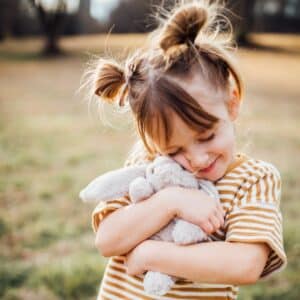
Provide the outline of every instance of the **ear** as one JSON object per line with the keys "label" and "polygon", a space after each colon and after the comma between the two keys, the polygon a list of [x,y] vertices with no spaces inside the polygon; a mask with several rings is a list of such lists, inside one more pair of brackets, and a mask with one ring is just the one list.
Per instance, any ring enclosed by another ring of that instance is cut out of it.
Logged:
{"label": "ear", "polygon": [[128,195],[129,189],[129,184],[136,178],[145,176],[146,165],[140,165],[134,166],[127,167],[109,172],[96,178],[86,187],[81,191],[79,196],[83,202],[94,202],[105,201],[118,198],[123,196]]}
{"label": "ear", "polygon": [[228,102],[227,103],[227,107],[229,116],[231,121],[235,121],[237,118],[239,114],[240,109],[241,101],[239,93],[236,88],[232,88],[230,91],[230,97]]}

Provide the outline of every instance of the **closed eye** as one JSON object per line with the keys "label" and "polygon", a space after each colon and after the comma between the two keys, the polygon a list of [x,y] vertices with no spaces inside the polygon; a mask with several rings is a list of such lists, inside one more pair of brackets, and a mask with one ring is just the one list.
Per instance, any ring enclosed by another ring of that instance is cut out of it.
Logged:
{"label": "closed eye", "polygon": [[[198,140],[203,143],[203,142],[207,142],[213,140],[215,137],[215,133],[212,133],[210,136],[204,139],[203,138],[199,138]],[[177,150],[167,154],[167,155],[172,156],[174,156],[180,153],[183,150],[181,148],[177,149]]]}
{"label": "closed eye", "polygon": [[180,148],[175,151],[167,154],[170,156],[174,156],[178,154],[181,150],[181,148]]}
{"label": "closed eye", "polygon": [[212,134],[208,137],[204,139],[198,139],[202,142],[204,142],[212,140],[215,136],[215,133]]}

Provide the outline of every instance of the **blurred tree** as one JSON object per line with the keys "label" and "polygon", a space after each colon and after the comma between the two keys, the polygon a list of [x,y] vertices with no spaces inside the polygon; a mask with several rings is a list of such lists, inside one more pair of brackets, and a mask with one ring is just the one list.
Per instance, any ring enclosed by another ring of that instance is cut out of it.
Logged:
{"label": "blurred tree", "polygon": [[156,28],[156,20],[154,20],[153,15],[156,10],[156,6],[161,6],[162,4],[164,8],[173,7],[175,0],[153,0],[149,1],[133,0],[123,0],[115,10],[111,13],[110,18],[110,23],[114,25],[113,31],[121,33],[132,32],[147,32],[152,30]]}
{"label": "blurred tree", "polygon": [[44,1],[40,0],[29,0],[31,4],[36,10],[39,20],[46,38],[46,42],[44,50],[44,55],[57,55],[62,53],[58,42],[60,37],[63,32],[64,26],[66,23],[67,18],[70,13],[72,13],[78,9],[78,4],[74,9],[74,5],[70,11],[68,5],[73,2],[65,0]]}
{"label": "blurred tree", "polygon": [[142,32],[146,31],[145,17],[149,9],[149,5],[148,1],[133,0],[129,1],[121,1],[117,8],[111,13],[110,17],[110,21],[114,26],[113,31],[121,33],[132,32]]}
{"label": "blurred tree", "polygon": [[254,10],[257,0],[227,0],[226,3],[227,7],[232,11],[228,17],[231,19],[234,29],[237,43],[240,45],[246,46],[250,44],[249,39],[249,34],[253,28],[254,21],[255,15],[255,10]]}
{"label": "blurred tree", "polygon": [[[235,39],[239,45],[246,46],[252,46],[253,43],[250,38],[250,33],[257,32],[300,32],[300,0],[225,0],[225,4],[228,9],[225,14],[231,21],[234,27]],[[145,32],[150,31],[155,28],[155,20],[150,16],[156,13],[156,5],[161,6],[167,9],[172,6],[179,0],[153,0],[149,1],[143,0],[122,0],[117,8],[110,14],[110,24],[114,26],[113,31],[122,33],[131,32]]]}
{"label": "blurred tree", "polygon": [[0,0],[0,41],[4,40],[5,37],[12,32],[12,28],[14,23],[14,20],[16,16],[16,12],[18,12],[19,2],[18,0]]}
{"label": "blurred tree", "polygon": [[[114,25],[114,32],[146,32],[155,28],[155,22],[150,16],[156,12],[156,5],[161,6],[162,4],[164,8],[172,7],[177,0],[153,0],[149,1],[133,0],[123,0],[115,10],[110,14],[110,23]],[[254,16],[255,13],[254,8],[257,0],[226,0],[226,6],[232,11],[227,16],[232,22],[235,30],[236,39],[239,44],[248,45],[248,37],[250,32],[253,28]]]}

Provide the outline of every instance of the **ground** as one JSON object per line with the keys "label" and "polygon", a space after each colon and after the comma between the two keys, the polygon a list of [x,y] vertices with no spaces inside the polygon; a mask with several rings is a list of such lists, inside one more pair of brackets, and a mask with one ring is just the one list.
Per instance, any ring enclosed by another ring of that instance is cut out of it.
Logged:
{"label": "ground", "polygon": [[[62,46],[67,55],[54,59],[43,59],[38,55],[43,43],[39,39],[9,40],[0,45],[0,266],[0,298],[7,300],[18,299],[43,300],[68,299],[94,299],[106,261],[100,257],[95,248],[90,216],[92,208],[80,202],[78,195],[81,188],[94,177],[104,171],[121,166],[135,138],[125,116],[115,119],[116,130],[102,126],[96,105],[92,104],[89,109],[83,92],[78,91],[81,78],[87,62],[93,54],[123,56],[128,51],[144,43],[145,35],[112,35],[108,38],[98,35],[63,39]],[[273,299],[296,300],[300,292],[300,234],[297,229],[300,224],[300,190],[297,185],[300,181],[298,152],[300,148],[300,104],[299,76],[300,72],[300,38],[291,36],[253,36],[261,44],[282,47],[278,51],[263,49],[239,49],[236,54],[246,85],[242,115],[236,126],[240,150],[253,156],[274,163],[280,170],[283,182],[282,203],[285,248],[289,259],[289,266],[281,273],[268,280],[251,287],[243,287],[239,300]]]}

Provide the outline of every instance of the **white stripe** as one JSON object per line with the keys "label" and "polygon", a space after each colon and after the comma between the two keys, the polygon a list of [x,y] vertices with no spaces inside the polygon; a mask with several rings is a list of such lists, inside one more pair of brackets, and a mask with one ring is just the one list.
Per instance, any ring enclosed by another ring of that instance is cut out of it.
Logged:
{"label": "white stripe", "polygon": [[[268,241],[270,246],[277,255],[283,260],[284,260],[285,254],[282,248],[281,247],[276,245],[273,240],[265,236],[263,236],[264,240],[266,240]],[[251,241],[256,242],[258,239],[258,237],[253,236],[241,236],[237,234],[231,234],[230,236],[229,234],[228,241],[229,241],[232,239],[242,241],[247,241],[247,242]]]}
{"label": "white stripe", "polygon": [[[234,172],[228,174],[228,177],[229,175],[230,179],[227,180],[237,180],[237,182],[241,182],[245,180],[243,179],[246,179],[248,174],[247,175],[246,171],[242,170],[239,171],[243,172],[245,173],[239,174],[238,174]],[[237,168],[236,171],[238,171]],[[223,180],[222,178],[221,180]]]}
{"label": "white stripe", "polygon": [[[236,215],[225,221],[225,226],[228,226],[233,225],[233,224],[242,222],[244,224],[255,222],[262,222],[268,224],[266,225],[271,227],[276,226],[276,228],[280,233],[281,231],[281,225],[278,219],[273,217],[272,219],[268,218],[268,215],[266,214],[257,214],[253,215],[242,212],[240,212],[244,214],[242,215]],[[251,221],[248,220],[250,219]]]}
{"label": "white stripe", "polygon": [[100,295],[104,295],[106,297],[111,300],[120,300],[118,296],[114,296],[114,295],[110,293],[111,294],[106,293],[106,291],[102,290],[100,291]]}
{"label": "white stripe", "polygon": [[266,230],[262,230],[262,231],[252,228],[248,228],[248,226],[247,225],[247,229],[241,228],[236,228],[242,224],[235,224],[235,225],[231,227],[229,231],[227,232],[227,236],[231,234],[233,233],[231,232],[237,232],[235,231],[246,233],[256,233],[258,238],[264,235],[269,235],[271,234],[273,238],[275,238],[277,242],[279,242],[280,245],[282,240],[282,235],[276,231],[275,230],[274,228],[269,228]]}
{"label": "white stripe", "polygon": [[267,187],[265,183],[265,182],[260,180],[258,184],[260,185],[260,197],[263,198],[264,198],[263,201],[264,202],[266,203],[267,201],[266,196],[265,198],[266,192],[266,187]]}
{"label": "white stripe", "polygon": [[[228,291],[212,291],[204,292],[194,291],[196,292],[188,291],[175,291],[171,290],[170,293],[177,296],[196,296],[194,297],[200,296],[213,297],[220,296],[224,297],[229,296],[234,297],[233,291],[234,292],[236,291],[235,286],[233,286],[221,284],[215,285],[217,284],[210,284],[194,283],[193,287],[199,289],[206,289],[204,288],[217,289],[228,288],[232,289],[232,291],[226,290]],[[187,288],[188,286],[187,285],[181,286],[175,285],[174,288]],[[164,296],[162,299],[174,300],[175,299],[171,297],[171,298]]]}
{"label": "white stripe", "polygon": [[[182,288],[205,288],[218,289],[222,288],[235,287],[223,284],[219,284],[217,285],[213,284],[191,283],[193,284],[178,285],[176,284],[173,286],[179,289]],[[228,291],[224,292],[201,292],[201,293],[197,291],[196,292],[180,291],[171,291],[172,294],[178,295],[182,295],[199,296],[200,294],[206,296],[214,295],[215,296],[225,296],[229,293]],[[143,285],[132,277],[117,271],[111,269],[110,268],[109,273],[117,275],[124,279],[126,278],[129,281],[134,283],[140,287],[141,288],[140,290],[135,288],[130,285],[131,286],[133,291],[140,292],[144,292],[143,287]],[[124,282],[110,276],[110,274],[106,274],[108,279],[112,281],[113,282],[118,283],[121,285],[129,286]],[[172,298],[164,297],[163,299],[174,299]]]}
{"label": "white stripe", "polygon": [[247,168],[241,168],[240,170],[236,169],[236,171],[243,172],[242,174],[237,173],[233,172],[228,175],[231,177],[231,181],[233,177],[235,179],[236,179],[240,181],[244,181],[244,179],[248,179],[250,174],[253,174],[252,177],[260,178],[261,177],[265,174],[264,173],[262,170],[257,170],[250,166],[247,166]]}
{"label": "white stripe", "polygon": [[[111,268],[109,269],[109,273],[107,273],[108,277],[113,279],[110,275],[110,274],[119,276],[120,277],[125,280],[141,287],[142,289],[143,287],[143,286],[141,282],[136,279],[132,276],[128,275],[127,273],[123,273],[115,270]],[[115,280],[117,280],[116,278]]]}
{"label": "white stripe", "polygon": [[[118,288],[111,285],[110,284],[109,282],[104,282],[105,287],[107,287],[113,289],[117,292],[124,293],[125,295],[129,295],[132,297],[137,297],[130,294],[128,293],[133,292],[134,292],[141,295],[142,296],[149,296],[144,291],[143,287],[137,288],[132,285],[131,285],[124,281],[121,281],[117,279],[110,277],[109,277],[106,279],[110,281],[121,286],[121,288]],[[123,290],[126,289],[126,292]]]}
{"label": "white stripe", "polygon": [[[233,218],[229,219],[225,221],[225,227],[227,226],[240,225],[246,225],[259,222],[267,223],[267,225],[261,225],[264,226],[270,226],[270,228],[275,227],[277,232],[280,234],[282,233],[282,229],[280,221],[276,218],[270,219],[265,217],[267,216],[262,214],[260,215],[257,214],[255,215],[246,214],[241,216],[236,216]],[[248,220],[250,217],[251,221]]]}
{"label": "white stripe", "polygon": [[[229,219],[233,219],[233,215],[237,215],[238,218],[243,217],[238,215],[240,214],[247,215],[247,216],[254,217],[269,217],[274,218],[274,215],[276,220],[277,215],[277,211],[275,210],[270,212],[268,211],[273,208],[268,207],[264,207],[262,206],[255,209],[251,209],[250,206],[248,210],[247,207],[243,208],[244,207],[238,208],[236,208],[231,214],[231,218]],[[264,208],[266,209],[268,210],[264,210]],[[251,207],[253,208],[253,206]]]}
{"label": "white stripe", "polygon": [[[201,297],[199,296],[206,297],[223,297],[226,299],[227,296],[233,297],[233,293],[228,291],[220,292],[190,292],[182,291],[184,292],[174,291],[170,291],[170,293],[175,295],[178,296],[190,296]],[[175,298],[171,297],[164,296],[159,299],[166,300],[175,300],[173,299]],[[184,299],[183,297],[182,299]]]}
{"label": "white stripe", "polygon": [[[139,300],[141,299],[136,297],[136,296],[121,289],[115,288],[114,286],[108,285],[103,286],[109,290],[111,290],[128,298],[132,300]],[[105,290],[101,291],[107,295],[109,295],[109,297],[113,297],[113,300],[119,300],[121,299],[117,297],[119,296],[112,296],[112,294],[106,294]],[[121,282],[120,282],[118,283],[123,283]]]}
{"label": "white stripe", "polygon": [[[247,202],[248,204],[252,203],[251,204],[256,202],[257,186],[258,183],[257,183],[253,185],[251,189],[250,198],[249,202]],[[264,199],[260,199],[261,202],[264,202]],[[245,200],[248,201],[248,200],[249,199]]]}
{"label": "white stripe", "polygon": [[[234,192],[236,192],[236,188],[237,190],[236,186],[234,186],[229,184],[227,185],[217,186],[217,188],[219,192],[223,192],[224,190],[228,190]],[[235,181],[234,183],[236,183]]]}
{"label": "white stripe", "polygon": [[[229,296],[233,297],[233,293],[229,291],[222,291],[218,292],[218,291],[214,292],[212,291],[208,292],[204,292],[194,291],[196,292],[188,291],[175,291],[171,290],[170,293],[177,296],[193,296],[197,297],[198,296],[215,297],[219,296],[220,297],[224,297]],[[118,284],[123,287],[124,287],[130,291],[132,291],[140,294],[146,296],[150,297],[152,296],[144,292],[143,288],[139,289],[136,288],[131,285],[126,284],[126,283],[115,279],[111,277],[109,277],[109,281]],[[204,285],[200,284],[198,285],[194,285],[195,288],[211,288],[216,289],[224,287],[228,287],[228,285],[223,286],[223,285],[218,286],[214,285],[213,286],[202,284]],[[104,287],[109,288],[117,292],[125,294],[125,296],[130,295],[122,290],[109,285],[109,282],[104,282]],[[174,300],[174,298],[172,297],[163,296],[159,299],[166,300]],[[185,284],[184,286],[180,286],[180,287],[184,288],[188,287]]]}
{"label": "white stripe", "polygon": [[267,174],[264,179],[264,184],[265,182],[266,189],[268,189],[267,193],[266,194],[267,201],[269,202],[269,198],[270,199],[274,198],[272,196],[272,183],[270,179],[270,174]]}
{"label": "white stripe", "polygon": [[252,230],[260,231],[259,230],[265,231],[263,230],[271,231],[269,230],[273,231],[275,229],[276,229],[275,232],[279,235],[281,235],[281,230],[277,228],[276,224],[275,227],[273,226],[264,225],[259,223],[255,223],[245,222],[241,223],[237,222],[238,223],[233,223],[230,227],[230,231],[235,228],[241,226],[246,226],[249,230],[253,229]]}
{"label": "white stripe", "polygon": [[221,202],[223,197],[224,198],[232,201],[234,200],[234,195],[233,195],[229,193],[222,193],[224,194],[220,194],[220,198]]}
{"label": "white stripe", "polygon": [[[228,222],[231,231],[235,228],[239,226],[243,226],[250,227],[249,229],[257,230],[253,228],[256,227],[262,230],[270,231],[274,231],[280,236],[282,235],[282,231],[278,224],[274,221],[264,220],[265,223],[269,223],[267,225],[259,224],[261,223],[256,223],[255,220],[259,220],[259,218],[252,218],[253,222],[246,221],[240,220],[243,218],[241,217],[238,222],[235,218],[235,222],[230,223]],[[240,229],[238,230],[242,230],[244,229]]]}
{"label": "white stripe", "polygon": [[248,234],[246,233],[253,234],[257,234],[256,237],[258,239],[262,238],[260,237],[267,238],[274,241],[274,242],[279,245],[276,246],[280,247],[281,245],[281,240],[273,231],[271,232],[262,232],[255,230],[237,229],[238,233],[235,232],[235,230],[232,230],[228,235],[228,237],[233,236],[231,235],[242,236],[241,233]]}
{"label": "white stripe", "polygon": [[230,210],[232,207],[233,206],[229,204],[231,203],[225,202],[223,203],[221,203],[221,204],[225,211],[228,210]]}
{"label": "white stripe", "polygon": [[[240,180],[230,179],[232,178],[227,179],[225,176],[224,178],[219,181],[223,184],[219,185],[218,182],[216,185],[218,189],[222,189],[222,188],[226,187],[226,185],[230,186],[231,185],[239,184]],[[239,175],[238,179],[242,178]]]}

